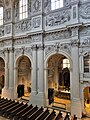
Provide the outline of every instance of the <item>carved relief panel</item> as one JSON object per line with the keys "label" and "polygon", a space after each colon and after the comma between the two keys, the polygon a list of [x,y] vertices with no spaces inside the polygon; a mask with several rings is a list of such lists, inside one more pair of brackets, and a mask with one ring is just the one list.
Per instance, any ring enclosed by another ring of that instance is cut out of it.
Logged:
{"label": "carved relief panel", "polygon": [[46,16],[46,25],[45,23],[46,27],[59,26],[62,24],[64,24],[69,21],[71,20],[71,13],[70,9],[65,9],[67,10],[63,10],[58,12],[58,11],[54,13],[52,13]]}
{"label": "carved relief panel", "polygon": [[33,14],[41,11],[42,7],[41,9],[41,3],[42,5],[41,0],[32,0],[31,3],[31,13]]}
{"label": "carved relief panel", "polygon": [[79,34],[80,34],[80,38],[81,46],[90,46],[90,26],[86,26],[88,27],[85,27],[82,29],[81,30]]}
{"label": "carved relief panel", "polygon": [[84,23],[85,19],[88,23],[89,22],[90,16],[90,0],[89,2],[84,4],[80,5],[79,11],[79,15],[81,22],[83,21]]}
{"label": "carved relief panel", "polygon": [[71,32],[66,30],[66,31],[57,32],[49,34],[46,34],[44,38],[44,42],[48,41],[52,41],[66,39],[71,38]]}
{"label": "carved relief panel", "polygon": [[16,34],[18,34],[22,32],[29,31],[31,30],[31,20],[29,19],[25,19],[27,20],[23,20],[16,23],[14,27],[15,33]]}
{"label": "carved relief panel", "polygon": [[37,29],[39,30],[41,26],[42,29],[42,17],[40,16],[36,16],[38,17],[33,17],[31,21],[32,25],[31,23],[31,30],[39,28]]}

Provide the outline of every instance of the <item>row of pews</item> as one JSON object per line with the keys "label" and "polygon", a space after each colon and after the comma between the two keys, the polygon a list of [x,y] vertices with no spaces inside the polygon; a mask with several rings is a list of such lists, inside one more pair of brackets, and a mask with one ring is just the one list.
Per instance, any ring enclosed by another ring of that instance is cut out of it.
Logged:
{"label": "row of pews", "polygon": [[[62,114],[59,110],[58,115],[55,110],[50,110],[47,108],[40,107],[29,105],[26,103],[21,102],[21,103],[17,101],[13,100],[10,99],[10,100],[2,98],[0,100],[0,116],[2,116],[8,119],[13,120],[61,120],[61,118],[63,118]],[[70,120],[70,118],[68,117],[70,117],[67,113],[65,117],[63,120]]]}

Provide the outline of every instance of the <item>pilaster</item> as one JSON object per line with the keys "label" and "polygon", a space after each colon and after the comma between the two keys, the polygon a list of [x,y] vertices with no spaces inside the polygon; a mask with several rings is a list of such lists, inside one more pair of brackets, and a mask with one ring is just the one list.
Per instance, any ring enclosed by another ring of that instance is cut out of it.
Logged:
{"label": "pilaster", "polygon": [[37,46],[35,45],[32,46],[33,54],[33,58],[32,71],[32,79],[31,90],[30,99],[30,103],[35,104],[35,99],[37,99],[38,88],[37,85]]}
{"label": "pilaster", "polygon": [[82,117],[82,109],[80,97],[80,89],[79,80],[80,82],[79,78],[80,80],[79,75],[79,47],[78,49],[79,45],[79,41],[77,39],[75,43],[74,41],[72,44],[72,57],[73,65],[72,69],[73,67],[72,74],[72,78],[71,93],[71,115],[73,116],[75,113],[79,119],[80,118]]}

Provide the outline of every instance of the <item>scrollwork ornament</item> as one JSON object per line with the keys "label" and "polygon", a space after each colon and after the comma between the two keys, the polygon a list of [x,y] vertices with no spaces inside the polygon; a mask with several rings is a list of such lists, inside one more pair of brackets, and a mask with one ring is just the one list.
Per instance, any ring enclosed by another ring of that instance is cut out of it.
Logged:
{"label": "scrollwork ornament", "polygon": [[40,2],[37,0],[36,0],[34,4],[34,7],[36,11],[38,11],[40,7]]}

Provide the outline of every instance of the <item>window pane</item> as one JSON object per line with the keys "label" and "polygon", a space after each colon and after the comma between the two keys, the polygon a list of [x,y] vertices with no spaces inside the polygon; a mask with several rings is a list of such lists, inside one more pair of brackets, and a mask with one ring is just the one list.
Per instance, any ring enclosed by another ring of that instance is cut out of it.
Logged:
{"label": "window pane", "polygon": [[60,0],[60,8],[63,7],[63,0]]}
{"label": "window pane", "polygon": [[23,6],[23,12],[27,11],[26,8],[26,6]]}
{"label": "window pane", "polygon": [[21,0],[20,1],[19,6],[21,7],[23,5],[23,1]]}
{"label": "window pane", "polygon": [[26,13],[23,13],[23,19],[26,18]]}
{"label": "window pane", "polygon": [[52,3],[51,5],[51,9],[54,10],[55,10],[55,3]]}
{"label": "window pane", "polygon": [[22,7],[20,7],[20,13],[22,13]]}
{"label": "window pane", "polygon": [[3,25],[3,7],[0,7],[0,25]]}
{"label": "window pane", "polygon": [[57,1],[56,4],[56,9],[60,8],[60,1]]}
{"label": "window pane", "polygon": [[20,16],[20,20],[28,17],[27,11],[28,12],[27,10],[28,6],[27,4],[27,0],[20,0],[20,2],[19,12]]}
{"label": "window pane", "polygon": [[22,14],[20,14],[20,21],[22,18]]}

